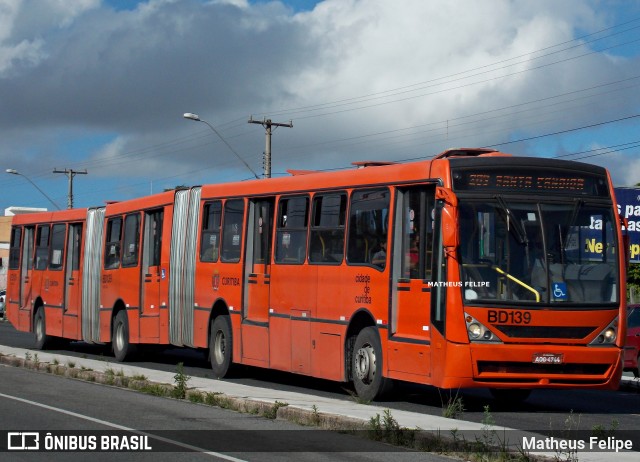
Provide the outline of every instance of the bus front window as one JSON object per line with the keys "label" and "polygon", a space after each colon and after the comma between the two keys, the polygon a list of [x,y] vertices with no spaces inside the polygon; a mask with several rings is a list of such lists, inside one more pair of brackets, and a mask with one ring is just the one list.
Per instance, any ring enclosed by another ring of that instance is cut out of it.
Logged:
{"label": "bus front window", "polygon": [[576,201],[569,203],[540,203],[513,201],[500,195],[490,200],[461,202],[459,207],[461,272],[465,300],[469,303],[519,302],[529,304],[600,304],[617,302],[616,289],[618,270],[616,263],[616,223],[609,207]]}

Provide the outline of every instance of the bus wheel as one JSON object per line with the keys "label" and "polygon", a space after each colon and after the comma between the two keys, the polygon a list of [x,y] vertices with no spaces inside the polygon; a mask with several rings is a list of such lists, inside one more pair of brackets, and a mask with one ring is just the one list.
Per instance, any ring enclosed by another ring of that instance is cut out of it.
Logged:
{"label": "bus wheel", "polygon": [[353,379],[354,387],[358,396],[365,401],[371,401],[380,396],[389,389],[392,382],[382,376],[382,351],[381,344],[377,330],[373,327],[366,327],[358,335],[355,342],[353,352]]}
{"label": "bus wheel", "polygon": [[214,373],[214,378],[222,378],[226,376],[230,368],[232,362],[233,340],[232,342],[231,326],[229,316],[225,315],[220,315],[211,323],[209,352],[212,369]]}
{"label": "bus wheel", "polygon": [[129,333],[128,320],[126,311],[122,310],[116,316],[113,323],[112,342],[112,347],[115,358],[117,361],[122,362],[131,357],[134,347],[129,341]]}
{"label": "bus wheel", "polygon": [[530,395],[532,390],[528,389],[497,389],[493,388],[490,391],[494,398],[499,401],[509,403],[519,403],[525,401]]}
{"label": "bus wheel", "polygon": [[42,350],[47,348],[52,342],[52,337],[46,334],[46,325],[44,307],[39,307],[36,312],[34,320],[35,346],[36,349]]}
{"label": "bus wheel", "polygon": [[633,374],[635,378],[639,378],[640,376],[640,353],[637,358],[636,367],[636,368],[632,370]]}

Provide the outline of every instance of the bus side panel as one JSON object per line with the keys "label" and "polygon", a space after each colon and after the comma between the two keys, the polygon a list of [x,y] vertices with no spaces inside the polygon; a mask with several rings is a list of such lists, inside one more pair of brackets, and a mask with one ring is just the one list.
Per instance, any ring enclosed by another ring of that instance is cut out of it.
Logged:
{"label": "bus side panel", "polygon": [[64,288],[64,274],[62,270],[47,270],[43,272],[43,297],[46,309],[46,325],[48,334],[59,337],[63,337],[63,329],[62,324],[63,320]]}
{"label": "bus side panel", "polygon": [[310,375],[312,348],[310,324],[311,319],[315,317],[317,297],[317,266],[303,265],[271,264],[270,305],[272,312],[270,318],[270,362],[274,368]]}
{"label": "bus side panel", "polygon": [[312,367],[311,372],[313,376],[330,380],[345,381],[344,366],[344,341],[346,328],[345,324],[316,322],[311,327],[312,348],[311,353],[311,363]]}
{"label": "bus side panel", "polygon": [[19,319],[18,315],[20,306],[19,301],[20,296],[19,287],[20,270],[10,270],[9,269],[7,276],[7,288],[5,300],[5,315],[8,321],[17,329],[23,330],[19,328]]}
{"label": "bus side panel", "polygon": [[279,315],[270,317],[269,328],[274,335],[270,336],[270,368],[286,371],[292,371],[292,349],[291,340],[292,336],[291,329],[292,322],[289,316],[283,317]]}

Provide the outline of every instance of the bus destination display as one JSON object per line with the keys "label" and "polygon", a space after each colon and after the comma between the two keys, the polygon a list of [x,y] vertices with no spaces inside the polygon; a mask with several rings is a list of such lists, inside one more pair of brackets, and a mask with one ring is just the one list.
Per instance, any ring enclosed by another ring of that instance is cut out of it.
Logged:
{"label": "bus destination display", "polygon": [[591,174],[576,172],[569,173],[554,171],[541,171],[508,170],[502,169],[464,169],[456,170],[453,174],[453,186],[456,191],[493,191],[500,192],[504,191],[529,193],[534,192],[598,196],[605,197],[609,195],[605,179]]}

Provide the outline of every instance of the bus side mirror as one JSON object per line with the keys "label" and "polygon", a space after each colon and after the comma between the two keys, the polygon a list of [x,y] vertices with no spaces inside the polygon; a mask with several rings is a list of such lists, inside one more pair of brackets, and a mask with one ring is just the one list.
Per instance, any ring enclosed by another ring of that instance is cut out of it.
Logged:
{"label": "bus side mirror", "polygon": [[457,198],[451,190],[440,187],[436,187],[436,199],[443,201],[445,206],[442,209],[442,214],[441,225],[443,246],[450,251],[458,247],[458,236],[455,212],[457,205]]}
{"label": "bus side mirror", "polygon": [[458,234],[456,225],[455,214],[455,209],[449,207],[445,207],[442,211],[442,220],[441,224],[442,232],[442,238],[443,246],[449,251],[450,251],[458,247]]}

